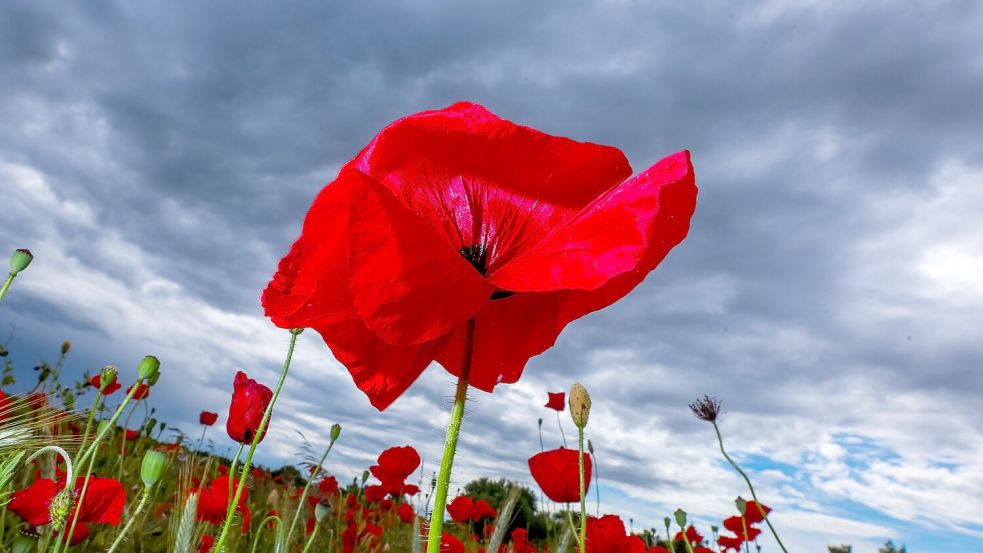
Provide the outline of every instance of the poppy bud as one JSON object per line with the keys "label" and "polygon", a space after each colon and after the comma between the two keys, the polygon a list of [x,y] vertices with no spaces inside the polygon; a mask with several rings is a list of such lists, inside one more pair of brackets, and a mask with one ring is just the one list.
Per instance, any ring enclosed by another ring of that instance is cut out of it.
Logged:
{"label": "poppy bud", "polygon": [[575,425],[582,430],[587,424],[591,403],[590,397],[586,389],[579,383],[575,383],[572,387],[569,394],[569,404],[571,416]]}
{"label": "poppy bud", "polygon": [[145,454],[141,465],[141,469],[140,473],[141,479],[146,487],[152,487],[159,481],[167,464],[167,456],[161,452],[153,450],[149,450]]}
{"label": "poppy bud", "polygon": [[364,470],[366,471],[363,471],[361,480],[363,485],[366,483],[369,477],[370,473],[368,470]]}
{"label": "poppy bud", "polygon": [[66,355],[70,350],[71,346],[71,342],[67,340],[65,340],[62,345],[61,348],[61,353],[62,355]]}
{"label": "poppy bud", "polygon": [[588,450],[592,456],[594,453],[594,448],[591,440],[589,439],[587,440]]}
{"label": "poppy bud", "polygon": [[331,426],[330,434],[330,438],[331,442],[335,442],[339,438],[342,429],[341,425],[336,423]]}
{"label": "poppy bud", "polygon": [[679,526],[685,529],[687,524],[687,513],[680,508],[678,508],[674,513],[675,520]]}
{"label": "poppy bud", "polygon": [[147,380],[147,384],[151,386],[155,385],[159,379],[160,375],[159,371]]}
{"label": "poppy bud", "polygon": [[10,260],[10,274],[15,275],[27,268],[33,260],[33,254],[27,249],[16,249]]}
{"label": "poppy bud", "polygon": [[139,380],[149,380],[159,373],[160,362],[156,357],[147,355],[143,358],[138,366],[137,372]]}
{"label": "poppy bud", "polygon": [[157,420],[154,418],[149,418],[145,426],[145,434],[149,437],[153,431],[153,430],[157,423]]}
{"label": "poppy bud", "polygon": [[735,503],[738,510],[741,515],[744,516],[746,512],[747,502],[740,496],[736,498]]}
{"label": "poppy bud", "polygon": [[719,530],[719,527],[715,525],[711,525],[711,530],[713,534],[717,534]]}
{"label": "poppy bud", "polygon": [[108,365],[102,368],[100,375],[100,380],[99,384],[100,392],[104,391],[116,382],[118,371],[117,367],[112,365]]}
{"label": "poppy bud", "polygon": [[67,487],[56,494],[51,503],[49,510],[52,528],[57,531],[63,528],[67,518],[72,509],[73,498],[72,489]]}
{"label": "poppy bud", "polygon": [[325,499],[318,502],[315,506],[315,519],[319,522],[325,518],[331,513],[332,507],[331,502]]}
{"label": "poppy bud", "polygon": [[108,431],[108,429],[110,425],[108,420],[102,420],[98,422],[97,432],[98,434],[102,434],[103,432]]}

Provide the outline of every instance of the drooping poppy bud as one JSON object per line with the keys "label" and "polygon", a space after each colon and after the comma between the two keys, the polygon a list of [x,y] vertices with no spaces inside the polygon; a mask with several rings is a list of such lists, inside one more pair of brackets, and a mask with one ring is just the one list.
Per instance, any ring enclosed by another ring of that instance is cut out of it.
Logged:
{"label": "drooping poppy bud", "polygon": [[578,428],[582,429],[587,425],[591,404],[591,399],[586,389],[579,383],[575,383],[570,390],[569,402],[571,417],[574,423]]}
{"label": "drooping poppy bud", "polygon": [[12,255],[10,261],[10,274],[15,275],[27,268],[33,260],[33,256],[29,249],[16,249]]}
{"label": "drooping poppy bud", "polygon": [[154,486],[160,479],[167,464],[167,456],[158,451],[150,450],[145,453],[141,466],[140,476],[145,486],[150,487]]}
{"label": "drooping poppy bud", "polygon": [[160,362],[156,357],[147,355],[143,358],[137,368],[138,379],[143,380],[149,380],[159,373]]}
{"label": "drooping poppy bud", "polygon": [[[242,444],[250,444],[257,433],[267,407],[272,399],[273,392],[267,387],[250,378],[244,372],[240,371],[235,375],[233,393],[227,423],[227,432],[232,439]],[[259,438],[260,442],[265,436],[266,428]]]}

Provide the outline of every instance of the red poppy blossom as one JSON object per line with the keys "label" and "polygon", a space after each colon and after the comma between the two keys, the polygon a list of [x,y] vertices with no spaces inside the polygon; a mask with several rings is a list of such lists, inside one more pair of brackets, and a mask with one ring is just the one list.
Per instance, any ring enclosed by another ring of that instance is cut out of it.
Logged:
{"label": "red poppy blossom", "polygon": [[617,515],[606,515],[600,518],[591,517],[587,519],[585,545],[586,553],[646,553],[645,543],[637,536],[627,534],[622,520]]}
{"label": "red poppy blossom", "polygon": [[408,524],[412,523],[415,516],[415,512],[410,504],[406,503],[403,503],[399,506],[397,514],[402,523]]}
{"label": "red poppy blossom", "polygon": [[136,440],[140,432],[136,430],[125,429],[124,434],[125,440],[130,441]]}
{"label": "red poppy blossom", "polygon": [[[546,496],[557,502],[580,502],[580,487],[578,451],[564,448],[560,448],[535,454],[528,461],[531,474]],[[589,455],[584,452],[585,493],[589,490],[592,471],[592,463]]]}
{"label": "red poppy blossom", "polygon": [[528,540],[528,534],[526,528],[516,528],[512,533],[511,537],[512,545],[512,551],[515,553],[538,553],[538,549]]}
{"label": "red poppy blossom", "polygon": [[215,424],[218,417],[218,413],[205,411],[201,411],[199,418],[200,424],[206,426],[211,426]]}
{"label": "red poppy blossom", "polygon": [[[752,526],[749,521],[738,515],[727,518],[723,522],[723,526],[735,534],[737,538],[743,541],[752,541],[760,535],[761,530]],[[745,524],[747,528],[747,535],[745,538]]]}
{"label": "red poppy blossom", "polygon": [[320,480],[317,485],[321,493],[325,495],[334,495],[338,493],[339,486],[336,477],[332,476],[328,476]]}
{"label": "red poppy blossom", "polygon": [[314,327],[376,408],[383,410],[408,388],[434,359],[455,377],[467,370],[468,384],[490,393],[498,383],[516,383],[529,359],[551,347],[568,322],[613,303],[631,291],[686,236],[696,200],[696,186],[688,151],[676,153],[630,179],[631,167],[619,149],[552,136],[502,119],[478,105],[462,102],[440,110],[417,113],[390,124],[318,194],[306,218],[302,232],[262,295],[265,313],[280,328]]}
{"label": "red poppy blossom", "polygon": [[[89,476],[87,492],[83,501],[75,505],[73,512],[77,512],[79,524],[102,524],[119,525],[126,498],[123,485],[114,479]],[[29,487],[12,493],[8,508],[33,527],[51,523],[50,507],[54,498],[65,485],[64,480],[58,482],[48,479],[37,479]],[[85,482],[80,476],[75,482],[73,493],[78,497]],[[71,538],[82,540],[78,536],[79,532],[78,528]]]}
{"label": "red poppy blossom", "polygon": [[463,495],[457,497],[447,505],[447,510],[453,520],[458,523],[472,521],[476,522],[483,518],[487,517],[494,518],[498,514],[485,499],[480,499],[476,502],[469,496]]}
{"label": "red poppy blossom", "polygon": [[370,472],[382,482],[382,487],[389,493],[396,495],[404,493],[405,481],[420,465],[421,459],[417,451],[412,446],[390,447],[378,456],[378,464],[370,467]]}
{"label": "red poppy blossom", "polygon": [[[227,421],[227,433],[234,440],[243,444],[251,444],[258,430],[266,409],[272,399],[273,393],[269,388],[248,377],[243,371],[237,371],[234,380],[234,388]],[[258,440],[262,441],[265,436],[268,426]]]}
{"label": "red poppy blossom", "polygon": [[[223,524],[230,501],[230,488],[237,485],[238,481],[234,481],[230,487],[230,479],[228,475],[216,478],[205,488],[196,489],[199,495],[198,506],[196,515],[199,521],[205,521],[215,525]],[[251,515],[250,511],[247,505],[248,493],[248,488],[244,486],[236,511],[243,515],[242,528],[243,534],[247,533]]]}
{"label": "red poppy blossom", "polygon": [[[441,542],[439,550],[440,553],[465,553],[465,548],[464,543],[452,535],[444,532],[441,537]],[[423,543],[423,548],[426,549],[427,545],[427,541]]]}
{"label": "red poppy blossom", "polygon": [[211,536],[206,534],[201,537],[201,543],[198,550],[198,553],[210,553],[214,545],[215,539]]}
{"label": "red poppy blossom", "polygon": [[[105,389],[101,391],[102,395],[106,396],[110,395],[119,390],[122,386],[118,382],[116,377],[114,375],[112,382],[107,385]],[[101,373],[94,376],[90,379],[90,384],[98,390],[102,387],[101,378]]]}
{"label": "red poppy blossom", "polygon": [[565,392],[559,392],[555,393],[551,392],[547,392],[548,396],[548,400],[544,407],[561,412],[565,410]]}
{"label": "red poppy blossom", "polygon": [[[150,386],[142,383],[137,385],[137,388],[133,395],[132,400],[141,400],[145,399],[149,396]],[[130,385],[126,390],[126,393],[129,394],[134,385]]]}

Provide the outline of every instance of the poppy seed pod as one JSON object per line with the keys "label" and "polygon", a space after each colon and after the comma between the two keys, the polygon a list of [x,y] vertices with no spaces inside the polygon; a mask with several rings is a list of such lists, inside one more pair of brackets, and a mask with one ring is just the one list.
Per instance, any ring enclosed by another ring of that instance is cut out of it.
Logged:
{"label": "poppy seed pod", "polygon": [[335,442],[339,438],[342,429],[341,425],[336,423],[331,426],[330,435],[330,441]]}
{"label": "poppy seed pod", "polygon": [[62,529],[71,510],[73,501],[72,489],[66,487],[55,495],[50,505],[49,511],[52,527],[56,530]]}
{"label": "poppy seed pod", "polygon": [[27,268],[33,260],[33,256],[29,249],[16,249],[12,255],[10,261],[10,274],[15,275]]}
{"label": "poppy seed pod", "polygon": [[320,500],[315,506],[315,519],[319,522],[321,521],[329,515],[331,514],[332,508],[330,501],[326,500]]}
{"label": "poppy seed pod", "polygon": [[680,508],[678,508],[674,513],[675,520],[680,527],[685,528],[687,524],[687,513]]}
{"label": "poppy seed pod", "polygon": [[115,383],[117,379],[118,369],[112,365],[107,365],[101,370],[99,384],[100,393],[101,392],[105,391]]}
{"label": "poppy seed pod", "polygon": [[740,496],[736,498],[735,503],[739,513],[744,516],[747,510],[747,501]]}
{"label": "poppy seed pod", "polygon": [[591,404],[591,399],[586,389],[579,383],[575,383],[572,387],[569,394],[569,405],[572,420],[577,427],[582,429],[587,425]]}
{"label": "poppy seed pod", "polygon": [[138,366],[137,373],[138,371],[138,378],[142,380],[149,380],[154,378],[159,372],[160,362],[156,357],[147,355],[143,358]]}
{"label": "poppy seed pod", "polygon": [[152,487],[159,481],[162,476],[167,463],[167,456],[159,451],[151,450],[145,453],[141,466],[140,476],[145,486]]}
{"label": "poppy seed pod", "polygon": [[361,480],[363,485],[366,483],[370,475],[370,473],[368,470],[364,470],[362,474]]}

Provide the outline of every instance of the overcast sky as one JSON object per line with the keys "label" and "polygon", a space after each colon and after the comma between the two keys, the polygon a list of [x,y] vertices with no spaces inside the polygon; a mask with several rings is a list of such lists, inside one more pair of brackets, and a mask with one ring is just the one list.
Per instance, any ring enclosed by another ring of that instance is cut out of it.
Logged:
{"label": "overcast sky", "polygon": [[[384,125],[403,115],[470,99],[506,118],[555,134],[620,147],[637,171],[684,147],[692,151],[700,193],[690,235],[640,287],[616,305],[569,325],[553,349],[531,361],[520,383],[473,395],[454,474],[458,484],[483,474],[531,482],[525,459],[539,451],[536,420],[541,417],[548,448],[561,442],[545,396],[581,380],[595,398],[589,433],[598,452],[603,511],[634,519],[635,528],[660,525],[662,517],[681,506],[707,527],[734,513],[733,497],[747,492],[716,450],[712,428],[691,417],[686,405],[704,392],[719,396],[726,408],[721,427],[734,455],[748,466],[791,551],[824,551],[827,543],[850,543],[864,553],[890,538],[917,553],[968,553],[983,550],[983,330],[983,5],[978,2],[797,2],[497,2],[464,8],[460,2],[293,2],[258,6],[236,2],[32,2],[5,2],[0,10],[0,253],[27,246],[37,257],[0,306],[1,339],[10,332],[22,390],[39,358],[53,359],[63,338],[73,340],[68,376],[116,362],[127,375],[145,353],[160,357],[163,375],[151,399],[167,424],[197,436],[200,409],[224,413],[210,435],[220,453],[231,447],[223,427],[235,369],[273,385],[289,338],[263,318],[259,296],[298,232],[313,197]],[[385,413],[376,413],[314,332],[304,333],[260,457],[272,466],[297,460],[299,430],[321,449],[331,422],[345,426],[330,468],[343,479],[359,474],[382,449],[399,443],[417,446],[429,472],[439,458],[453,385],[451,376],[435,365]]]}

